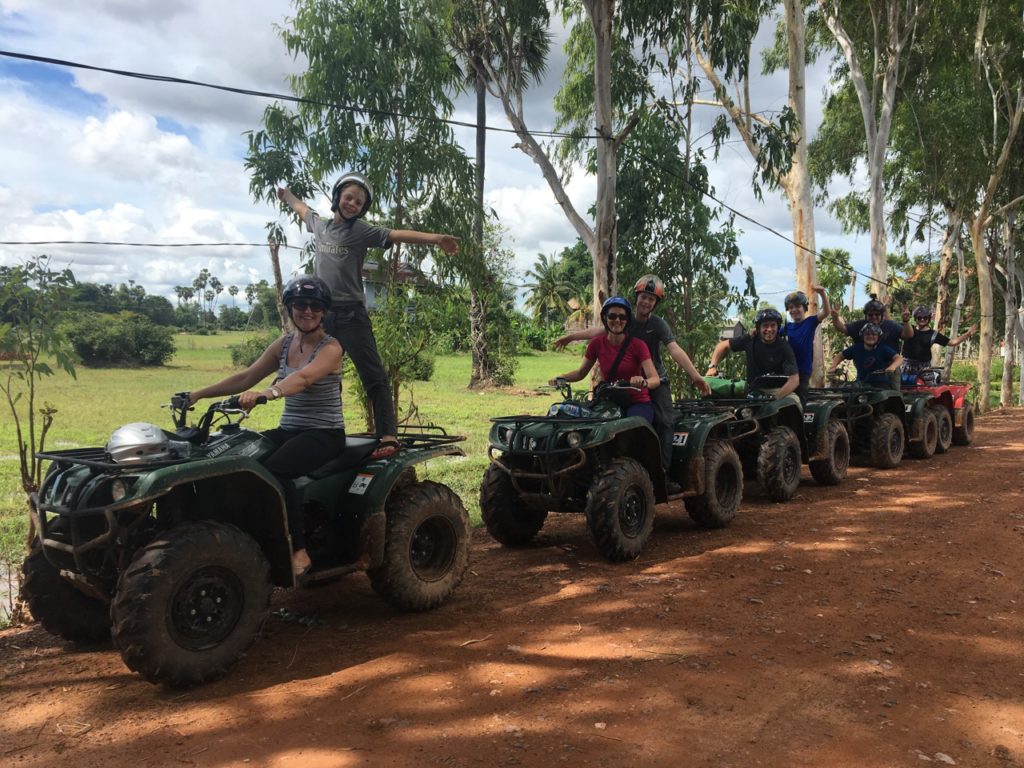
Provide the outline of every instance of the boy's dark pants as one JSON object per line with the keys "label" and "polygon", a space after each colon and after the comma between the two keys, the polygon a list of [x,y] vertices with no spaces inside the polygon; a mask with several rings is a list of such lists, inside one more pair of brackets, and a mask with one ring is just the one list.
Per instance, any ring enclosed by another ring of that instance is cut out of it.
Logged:
{"label": "boy's dark pants", "polygon": [[654,427],[659,439],[661,454],[661,461],[667,482],[669,479],[668,474],[671,462],[672,448],[672,440],[674,432],[674,411],[670,387],[667,379],[649,393],[655,413]]}
{"label": "boy's dark pants", "polygon": [[397,423],[392,400],[390,383],[381,361],[366,308],[361,302],[347,302],[334,305],[325,320],[325,330],[339,341],[344,351],[352,360],[372,408],[377,435],[397,435]]}

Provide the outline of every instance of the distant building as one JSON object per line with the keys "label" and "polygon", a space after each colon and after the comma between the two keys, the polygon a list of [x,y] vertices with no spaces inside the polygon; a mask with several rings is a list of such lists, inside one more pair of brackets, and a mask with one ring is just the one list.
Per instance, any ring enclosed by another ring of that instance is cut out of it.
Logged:
{"label": "distant building", "polygon": [[[383,296],[384,287],[386,282],[380,274],[380,268],[377,262],[366,261],[363,266],[362,277],[367,309],[375,309],[379,298]],[[414,265],[403,261],[398,267],[396,278],[399,283],[415,282],[421,275]]]}
{"label": "distant building", "polygon": [[737,321],[733,324],[727,324],[721,329],[720,336],[721,340],[738,338],[746,334],[747,330],[741,321]]}

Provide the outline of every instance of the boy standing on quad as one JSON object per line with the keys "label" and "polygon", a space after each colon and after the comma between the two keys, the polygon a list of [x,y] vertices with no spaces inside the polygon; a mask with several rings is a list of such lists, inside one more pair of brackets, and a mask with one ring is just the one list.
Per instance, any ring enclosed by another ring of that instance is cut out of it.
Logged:
{"label": "boy standing on quad", "polygon": [[853,360],[857,373],[857,381],[873,386],[886,387],[891,385],[890,376],[900,369],[903,359],[901,355],[890,347],[881,343],[883,331],[877,324],[867,323],[861,329],[861,341],[838,353],[834,358],[829,370],[830,374],[834,373],[839,365],[844,359]]}
{"label": "boy standing on quad", "polygon": [[977,329],[977,324],[972,325],[964,334],[952,339],[929,327],[932,317],[931,308],[921,305],[912,310],[914,323],[913,336],[904,343],[903,354],[905,361],[904,369],[915,372],[931,366],[931,351],[932,345],[954,347],[966,341]]}
{"label": "boy standing on quad", "polygon": [[780,340],[779,331],[783,321],[782,315],[772,307],[758,311],[755,317],[755,335],[744,334],[732,339],[724,339],[715,346],[707,372],[708,376],[718,375],[717,363],[727,354],[733,351],[742,351],[746,352],[747,382],[748,390],[753,389],[758,378],[773,375],[782,375],[787,377],[786,383],[775,391],[775,399],[780,400],[796,392],[800,382],[799,370],[793,348],[787,343]]}
{"label": "boy standing on quad", "polygon": [[785,335],[795,354],[800,381],[797,393],[802,401],[806,401],[807,393],[813,368],[813,359],[814,339],[818,326],[827,319],[831,312],[830,304],[824,288],[815,284],[811,289],[821,297],[820,309],[816,315],[807,316],[809,304],[807,295],[799,290],[786,295],[784,306],[792,319],[785,324]]}
{"label": "boy standing on quad", "polygon": [[396,243],[436,245],[450,255],[458,251],[458,239],[451,235],[389,229],[370,225],[361,220],[373,203],[373,188],[362,174],[348,173],[340,178],[332,190],[332,218],[325,221],[286,187],[278,188],[276,195],[300,217],[314,237],[316,248],[314,263],[315,274],[329,285],[333,299],[325,324],[328,333],[342,341],[356,368],[372,406],[379,445],[372,457],[381,458],[392,455],[400,448],[397,438],[397,422],[391,395],[390,383],[381,361],[366,308],[362,279],[363,262],[369,247],[387,248]]}
{"label": "boy standing on quad", "polygon": [[[667,474],[671,463],[674,413],[669,379],[661,357],[662,344],[675,362],[685,371],[694,385],[704,395],[710,394],[710,388],[698,371],[687,354],[677,342],[670,326],[663,318],[653,315],[653,311],[661,300],[665,298],[664,282],[657,275],[649,274],[641,277],[634,286],[635,316],[627,331],[628,335],[639,339],[647,345],[653,363],[662,385],[649,392],[655,415],[654,425],[659,437],[663,469]],[[601,330],[596,327],[573,332],[554,341],[554,349],[563,349],[569,342],[589,339],[600,334]],[[675,487],[679,484],[670,481],[669,493],[681,491]]]}

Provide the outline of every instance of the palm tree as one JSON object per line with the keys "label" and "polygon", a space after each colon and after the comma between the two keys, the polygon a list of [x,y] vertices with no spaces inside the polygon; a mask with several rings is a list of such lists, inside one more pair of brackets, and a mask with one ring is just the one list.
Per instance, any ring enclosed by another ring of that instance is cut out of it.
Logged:
{"label": "palm tree", "polygon": [[526,277],[534,282],[525,285],[531,292],[524,305],[532,311],[534,318],[544,323],[560,322],[570,310],[569,300],[575,292],[573,286],[567,282],[563,276],[556,257],[538,254],[538,259],[531,270],[526,271]]}

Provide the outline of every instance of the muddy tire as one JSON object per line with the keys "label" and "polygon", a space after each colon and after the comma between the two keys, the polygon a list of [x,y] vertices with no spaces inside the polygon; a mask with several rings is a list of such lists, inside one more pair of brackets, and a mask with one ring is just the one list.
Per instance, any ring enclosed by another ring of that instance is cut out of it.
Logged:
{"label": "muddy tire", "polygon": [[633,459],[620,457],[613,460],[595,476],[588,494],[585,511],[588,530],[597,549],[608,561],[619,562],[634,559],[641,553],[653,529],[655,506],[653,485],[647,472],[640,463]]}
{"label": "muddy tire", "polygon": [[965,400],[962,418],[962,425],[953,429],[953,444],[960,446],[966,446],[971,444],[974,439],[975,419],[974,404]]}
{"label": "muddy tire", "polygon": [[86,595],[63,578],[60,573],[46,558],[41,548],[37,545],[22,564],[23,579],[21,595],[32,615],[47,632],[78,644],[93,644],[111,641],[111,622],[108,602]]}
{"label": "muddy tire", "polygon": [[684,503],[690,518],[699,526],[710,529],[726,527],[735,516],[741,501],[743,492],[743,473],[739,456],[731,443],[723,440],[708,440],[704,448],[704,471],[705,491],[704,495],[685,498]]}
{"label": "muddy tire", "polygon": [[507,472],[491,463],[485,472],[480,491],[480,506],[482,519],[490,535],[501,544],[508,547],[522,546],[531,542],[543,526],[548,512],[531,507],[522,502]]}
{"label": "muddy tire", "polygon": [[918,459],[930,459],[936,451],[938,436],[938,425],[935,413],[931,408],[926,408],[923,415],[922,434],[922,440],[909,443],[908,449],[911,456]]}
{"label": "muddy tire", "polygon": [[771,500],[777,502],[787,501],[793,496],[799,486],[801,470],[801,450],[799,440],[795,432],[787,426],[780,425],[770,430],[763,438],[757,455],[757,479]]}
{"label": "muddy tire", "polygon": [[871,461],[874,466],[880,468],[892,468],[897,466],[902,459],[904,448],[904,431],[902,422],[899,417],[891,413],[884,413],[875,420],[872,427],[870,437],[870,451]]}
{"label": "muddy tire", "polygon": [[942,405],[938,404],[930,406],[936,416],[937,430],[936,453],[942,454],[947,452],[951,447],[953,439],[953,427],[952,418],[949,409]]}
{"label": "muddy tire", "polygon": [[373,589],[393,606],[406,611],[419,611],[437,607],[448,599],[462,580],[468,566],[470,533],[468,515],[458,495],[445,485],[429,481],[422,481],[402,488],[389,497],[386,508],[387,528],[383,564],[367,571]]}
{"label": "muddy tire", "polygon": [[256,540],[232,525],[210,522],[199,522],[170,530],[139,551],[120,577],[111,610],[114,642],[127,666],[148,681],[174,687],[194,686],[223,676],[251,644],[266,615],[270,593],[269,564]]}
{"label": "muddy tire", "polygon": [[849,466],[851,449],[849,436],[844,425],[836,419],[829,419],[827,426],[826,443],[826,457],[822,459],[809,461],[809,468],[812,476],[819,485],[838,485],[845,478]]}

